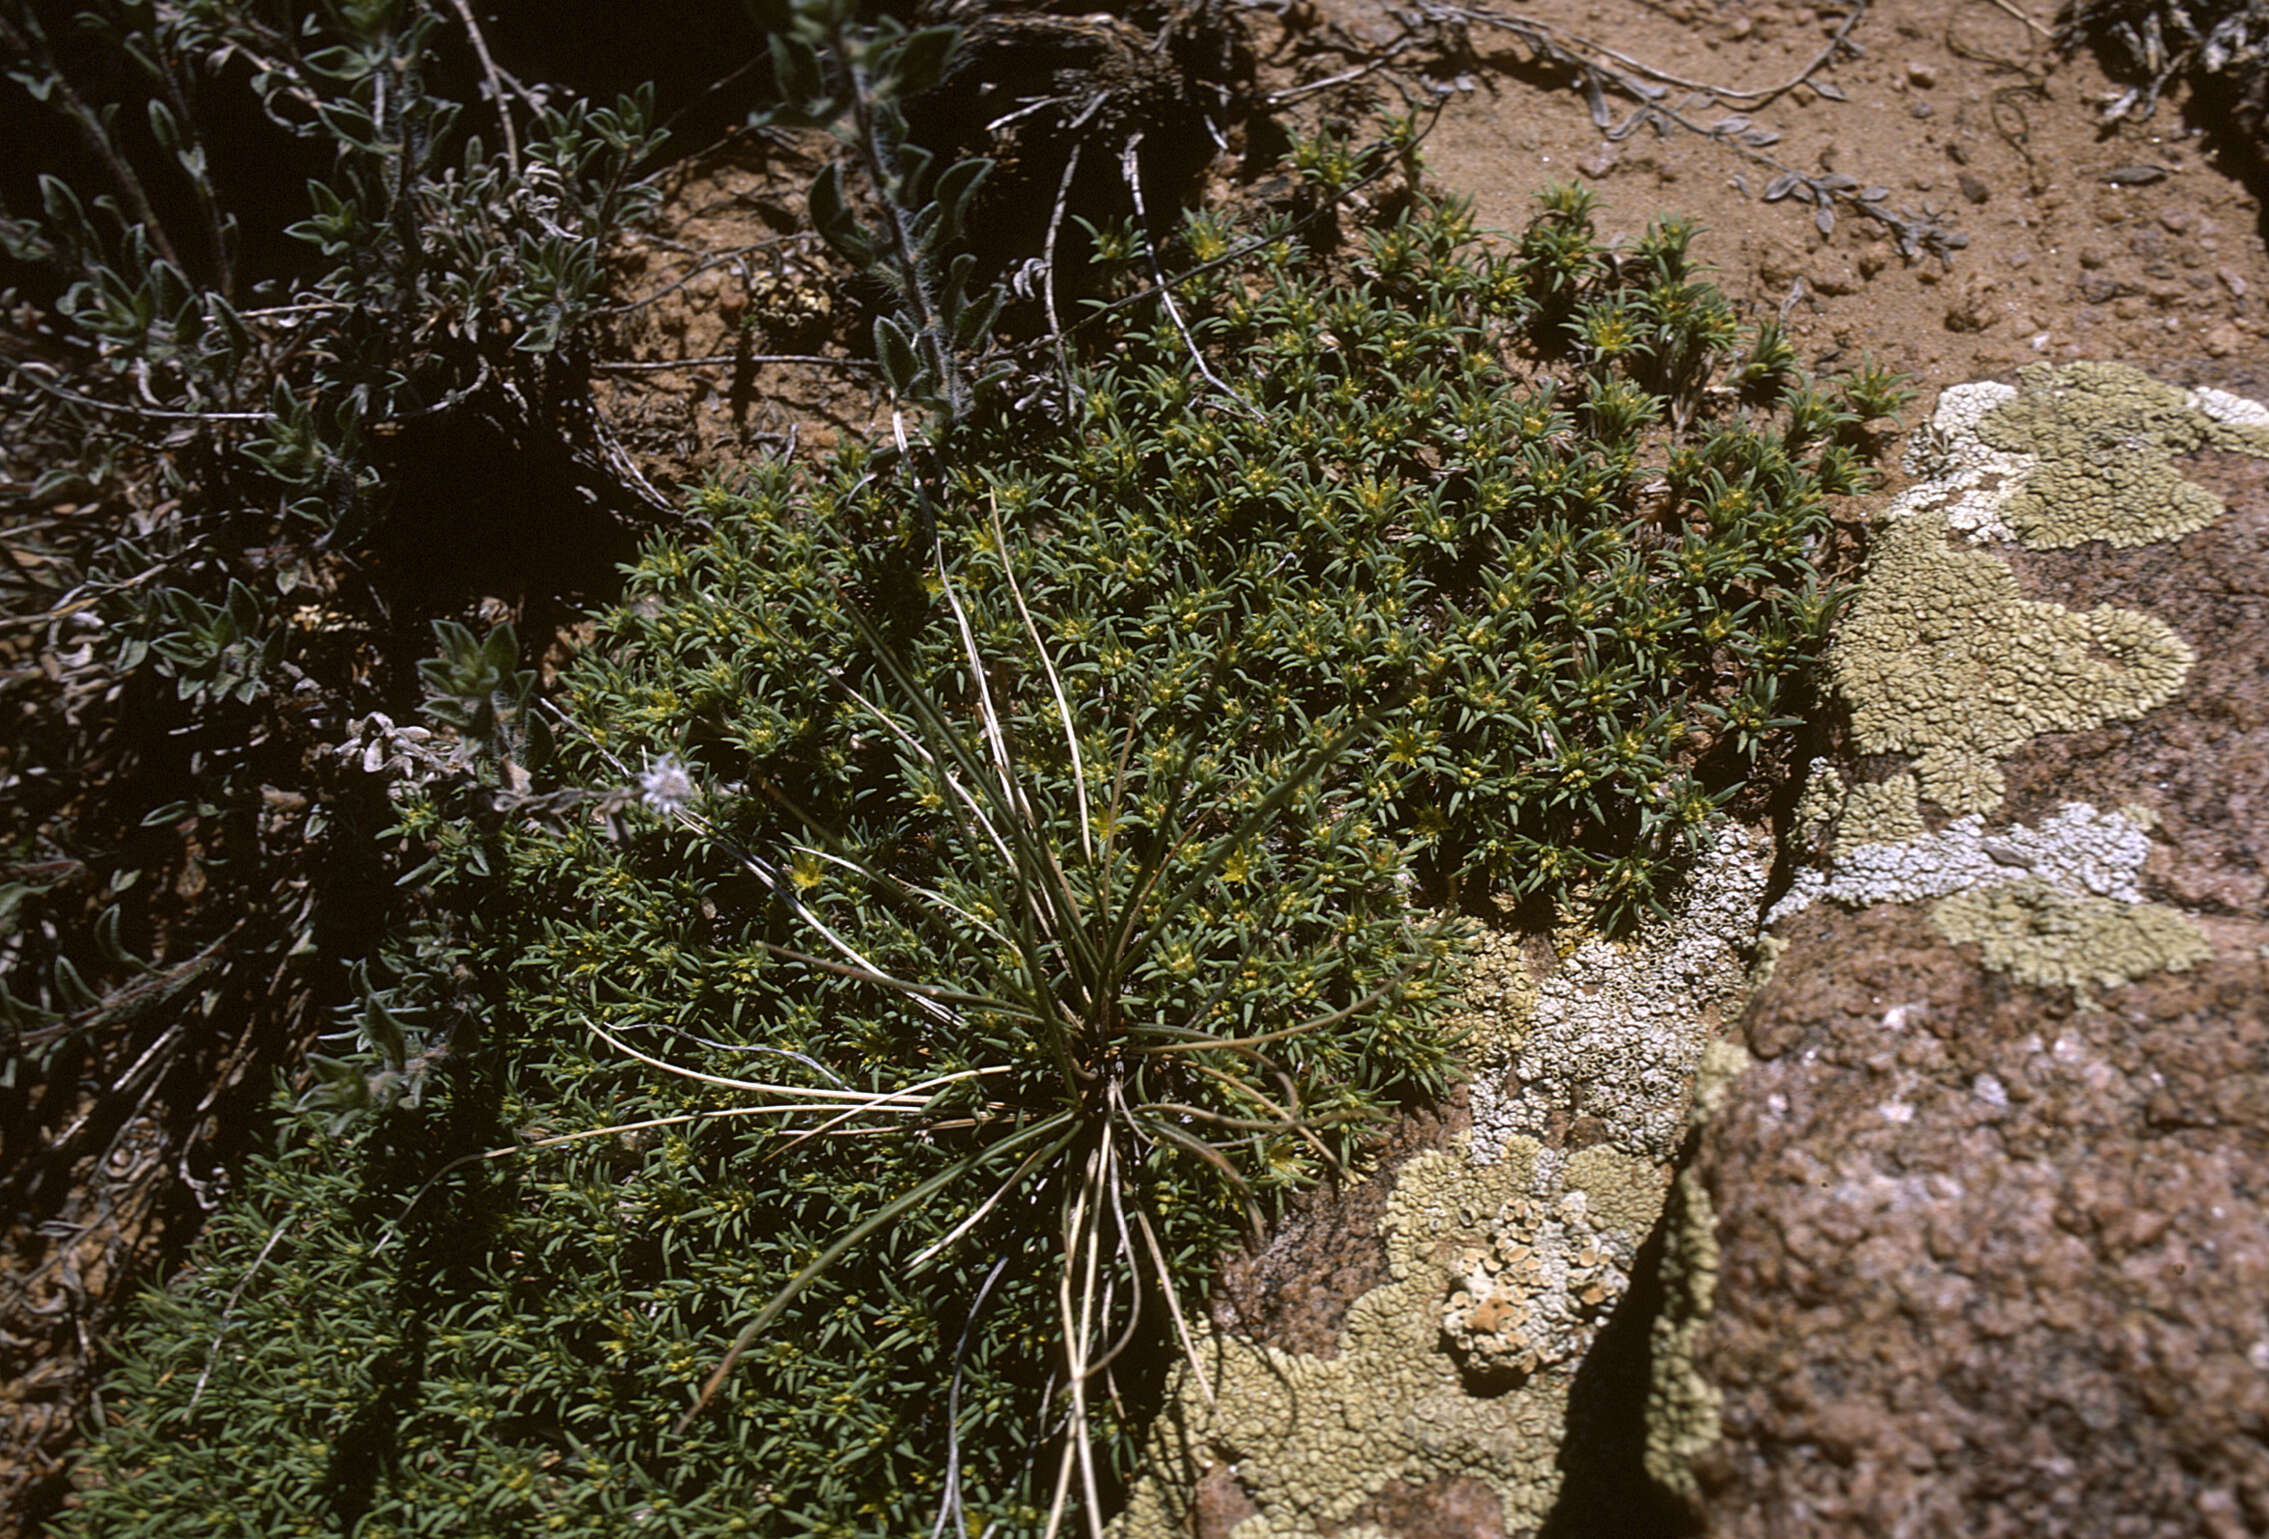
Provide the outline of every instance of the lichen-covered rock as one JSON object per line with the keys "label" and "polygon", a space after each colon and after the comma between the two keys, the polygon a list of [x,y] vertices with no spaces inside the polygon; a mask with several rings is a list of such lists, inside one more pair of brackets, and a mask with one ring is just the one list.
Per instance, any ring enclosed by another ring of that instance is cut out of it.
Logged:
{"label": "lichen-covered rock", "polygon": [[2032,472],[2008,493],[2005,517],[2016,538],[2030,549],[2053,549],[2101,539],[2115,546],[2135,546],[2179,537],[2205,527],[2224,510],[2220,499],[2176,470],[2171,456],[2208,448],[2269,455],[2269,416],[2259,404],[2218,390],[2192,391],[2159,382],[2131,367],[2110,362],[2081,362],[2063,366],[2035,365],[2020,371],[2021,388],[1978,420],[1977,435],[1988,447],[2033,458]]}
{"label": "lichen-covered rock", "polygon": [[[2082,1010],[2065,993],[2017,987],[1967,960],[1910,909],[1820,906],[1805,913],[1745,1026],[1755,1064],[1729,1091],[1690,1174],[1717,1220],[1707,1247],[1687,1251],[1714,1285],[1699,1329],[1690,1317],[1658,1325],[1658,1377],[1688,1397],[1658,1409],[1667,1470],[1684,1468],[1714,1535],[1732,1539],[1858,1534],[2228,1536],[2269,1531],[2269,967],[2252,949],[2135,981]],[[1697,1384],[1714,1392],[1722,1439],[1701,1450],[1692,1401]]]}
{"label": "lichen-covered rock", "polygon": [[[1651,1322],[1641,1466],[1649,1482],[1691,1513],[1701,1504],[1694,1466],[1721,1441],[1723,1394],[1697,1366],[1697,1345],[1715,1306],[1720,1264],[1715,1213],[1707,1186],[1690,1163],[1677,1175],[1662,1215],[1666,1241],[1656,1262],[1659,1294]],[[1692,1123],[1697,1137],[1721,1111],[1734,1084],[1750,1065],[1750,1056],[1737,1042],[1713,1042],[1696,1077]]]}
{"label": "lichen-covered rock", "polygon": [[1505,1138],[1527,1136],[1549,1148],[1602,1142],[1649,1160],[1666,1161],[1675,1154],[1683,1134],[1692,1074],[1746,985],[1745,954],[1754,933],[1769,865],[1763,840],[1729,827],[1696,865],[1685,904],[1668,919],[1649,923],[1625,943],[1593,938],[1577,946],[1539,988],[1518,1036],[1471,1051],[1474,1151],[1486,1161]]}
{"label": "lichen-covered rock", "polygon": [[2083,363],[2026,368],[2018,388],[1985,382],[1948,389],[1908,457],[1917,482],[1891,504],[1865,582],[1840,635],[1831,665],[1862,751],[1911,753],[1922,796],[1955,813],[1991,813],[2003,799],[2000,760],[2042,733],[2079,731],[2140,717],[2180,689],[2196,654],[2161,618],[2111,604],[2080,611],[2026,597],[2008,560],[1996,552],[1955,547],[1949,541],[2013,540],[2030,550],[2050,550],[2099,540],[2121,548],[2174,539],[2208,526],[2223,510],[2223,500],[2176,469],[2172,456],[2207,449],[2252,456],[2269,455],[2269,408],[2229,392],[2164,385],[2123,364]]}
{"label": "lichen-covered rock", "polygon": [[1478,1388],[1521,1383],[1542,1369],[1581,1355],[1591,1345],[1601,1321],[1626,1290],[1637,1237],[1594,1216],[1583,1189],[1576,1187],[1552,1204],[1518,1193],[1499,1206],[1485,1243],[1468,1248],[1454,1265],[1455,1287],[1441,1310],[1442,1330],[1470,1382]]}
{"label": "lichen-covered rock", "polygon": [[[1994,749],[1995,805],[1947,822],[1929,814],[1930,767],[1883,777],[1881,765],[1818,765],[1794,833],[1819,860],[1774,911],[1773,965],[1739,1030],[1753,1065],[1711,1093],[1672,1206],[1649,1429],[1649,1472],[1687,1496],[1723,1539],[1826,1533],[2227,1537],[2269,1531],[2269,921],[2262,912],[2269,809],[2269,472],[2225,442],[2185,463],[2215,504],[2212,521],[2170,542],[1994,552],[1954,550],[1951,538],[2029,519],[1976,485],[1975,522],[1937,528],[1931,550],[2005,562],[2020,603],[2144,617],[2196,645],[2196,667],[2140,721],[2030,737]],[[2269,415],[2236,395],[2135,385],[2131,370],[2027,375],[2032,399],[1997,427],[2036,447],[2118,399],[2147,459],[2196,417],[2253,434]],[[2020,397],[1978,389],[1972,426]]]}
{"label": "lichen-covered rock", "polygon": [[[1631,1474],[1639,1468],[1637,1402],[1646,1395],[1644,1314],[1630,1314],[1629,1383],[1583,1403],[1576,1392],[1642,1269],[1642,1246],[1661,1214],[1699,1063],[1740,1000],[1767,875],[1765,842],[1747,830],[1726,828],[1698,867],[1683,906],[1622,944],[1584,941],[1538,984],[1508,936],[1482,940],[1459,1012],[1475,1069],[1472,1129],[1339,1199],[1343,1212],[1362,1209],[1362,1192],[1392,1182],[1376,1220],[1386,1275],[1347,1306],[1325,1346],[1311,1327],[1331,1287],[1368,1275],[1361,1239],[1327,1245],[1313,1216],[1297,1219],[1265,1254],[1236,1267],[1197,1348],[1202,1374],[1184,1369],[1114,1539],[1342,1539],[1374,1531],[1406,1539],[1533,1533],[1578,1506],[1649,1524],[1651,1493],[1601,1472],[1599,1421],[1623,1413],[1632,1431]],[[1282,1312],[1253,1297],[1253,1276],[1308,1307]],[[1586,1494],[1570,1497],[1580,1468]]]}
{"label": "lichen-covered rock", "polygon": [[1488,1167],[1442,1151],[1423,1154],[1402,1169],[1383,1227],[1394,1279],[1354,1301],[1331,1357],[1284,1351],[1207,1329],[1197,1345],[1205,1383],[1183,1372],[1180,1397],[1154,1432],[1152,1473],[1136,1487],[1113,1532],[1122,1539],[1159,1539],[1190,1532],[1190,1498],[1211,1467],[1228,1465],[1249,1515],[1235,1525],[1236,1539],[1307,1539],[1357,1520],[1366,1502],[1391,1485],[1421,1486],[1452,1473],[1487,1484],[1509,1519],[1532,1526],[1550,1506],[1555,1480],[1551,1461],[1564,1424],[1565,1386],[1536,1379],[1503,1395],[1475,1396],[1442,1341],[1441,1300],[1451,1291],[1453,1258],[1486,1237],[1491,1214],[1531,1186],[1535,1148],[1524,1144]]}
{"label": "lichen-covered rock", "polygon": [[2140,716],[2174,696],[2194,657],[2184,639],[2150,616],[2105,605],[2082,613],[2024,598],[2009,563],[1989,551],[1951,548],[1943,518],[1918,514],[1887,527],[1831,656],[1832,675],[1851,707],[1854,736],[1862,751],[1911,753],[1922,796],[1957,814],[1992,812],[2003,798],[1999,761],[2041,733],[2077,731]]}

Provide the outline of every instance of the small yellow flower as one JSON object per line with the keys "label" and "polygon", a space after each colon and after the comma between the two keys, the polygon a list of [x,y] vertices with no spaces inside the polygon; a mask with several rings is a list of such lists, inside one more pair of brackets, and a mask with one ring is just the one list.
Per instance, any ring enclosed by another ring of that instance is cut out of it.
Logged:
{"label": "small yellow flower", "polygon": [[825,863],[815,851],[799,850],[791,863],[790,877],[798,891],[808,891],[817,886],[825,879]]}

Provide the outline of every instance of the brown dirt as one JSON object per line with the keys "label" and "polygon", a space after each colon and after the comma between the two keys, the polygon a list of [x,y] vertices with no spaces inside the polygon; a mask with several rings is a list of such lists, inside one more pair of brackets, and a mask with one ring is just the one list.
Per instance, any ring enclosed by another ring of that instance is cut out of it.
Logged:
{"label": "brown dirt", "polygon": [[[1990,0],[1876,0],[1846,35],[1865,53],[1836,60],[1807,77],[1842,93],[1838,101],[1800,84],[1767,102],[1670,85],[1665,101],[1705,127],[1738,112],[1780,139],[1754,153],[1811,176],[1837,172],[1888,192],[1878,204],[1950,227],[1968,239],[1950,261],[1902,257],[1886,225],[1841,204],[1827,233],[1800,197],[1762,201],[1778,173],[1738,145],[1697,133],[1643,126],[1616,144],[1596,128],[1579,89],[1541,86],[1512,37],[1470,27],[1476,50],[1511,45],[1510,52],[1431,62],[1423,78],[1452,90],[1426,154],[1443,187],[1472,195],[1483,227],[1518,228],[1538,185],[1561,178],[1593,184],[1604,202],[1604,228],[1635,233],[1662,211],[1697,217],[1707,232],[1696,246],[1722,288],[1753,312],[1781,314],[1808,364],[1834,370],[1869,354],[1915,374],[1926,401],[1949,384],[2004,375],[2027,361],[2114,357],[2157,367],[2259,355],[2269,273],[2255,200],[2185,128],[2179,99],[2147,123],[2099,127],[2096,112],[2118,90],[2087,56],[2061,59],[2046,42],[2047,12],[2029,24]],[[1684,80],[1755,90],[1788,81],[1820,53],[1850,6],[1547,0],[1520,13]],[[1353,39],[1381,47],[1399,34],[1376,0],[1323,0],[1328,18]],[[2166,174],[2144,185],[2116,185],[2105,178],[2149,165]],[[1618,124],[1631,103],[1608,100]]]}
{"label": "brown dirt", "polygon": [[825,136],[751,133],[668,172],[666,201],[654,229],[629,236],[614,258],[616,282],[624,297],[615,324],[615,355],[597,363],[596,402],[651,481],[662,488],[689,483],[753,457],[832,447],[839,432],[874,430],[883,400],[876,373],[851,355],[852,326],[841,263],[804,224],[804,190],[826,160]]}
{"label": "brown dirt", "polygon": [[[1847,29],[1849,5],[1637,0],[1552,0],[1507,13],[1526,33],[1490,26],[1479,9],[1422,23],[1379,0],[1298,0],[1248,23],[1262,98],[1214,166],[1213,198],[1234,198],[1237,180],[1266,173],[1270,124],[1364,128],[1370,109],[1406,99],[1442,107],[1424,151],[1435,184],[1472,200],[1484,229],[1518,230],[1543,184],[1580,179],[1601,195],[1603,229],[1628,236],[1664,212],[1698,218],[1713,279],[1749,314],[1780,316],[1809,366],[1832,372],[1871,357],[1912,373],[1926,401],[1947,384],[2006,375],[2026,362],[2111,357],[2216,378],[2262,352],[2269,270],[2257,201],[2186,122],[2179,92],[2147,123],[2097,121],[2119,89],[2088,55],[2060,57],[2046,35],[2053,18],[2012,0],[1874,0]],[[872,373],[855,362],[868,316],[840,262],[800,228],[801,193],[826,147],[817,136],[744,136],[679,171],[661,226],[621,253],[623,358],[608,362],[601,404],[658,484],[689,480],[759,450],[822,449],[883,422]],[[1603,133],[1574,70],[1538,57],[1524,35],[1663,87],[1662,107],[1705,130],[1739,114],[1749,126],[1714,136],[1655,118],[1616,140],[1635,103],[1609,91]],[[1964,241],[1945,258],[1901,252],[1892,224],[1837,199],[1828,230],[1804,191],[1764,201],[1784,171],[1851,178],[1890,217]],[[1317,91],[1312,84],[1353,71],[1360,80]],[[1839,30],[1849,46],[1813,67]],[[825,354],[823,365],[761,360]]]}

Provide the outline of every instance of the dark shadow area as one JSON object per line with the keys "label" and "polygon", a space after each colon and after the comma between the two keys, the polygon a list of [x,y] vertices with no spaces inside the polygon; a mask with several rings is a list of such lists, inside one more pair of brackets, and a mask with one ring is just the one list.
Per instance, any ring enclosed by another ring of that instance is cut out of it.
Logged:
{"label": "dark shadow area", "polygon": [[1666,1301],[1661,1273],[1666,1241],[1665,1221],[1659,1220],[1635,1258],[1630,1286],[1580,1365],[1571,1390],[1565,1434],[1559,1461],[1565,1479],[1559,1499],[1539,1533],[1539,1539],[1684,1539],[1703,1532],[1699,1523],[1674,1494],[1652,1479],[1645,1466],[1648,1395],[1651,1369],[1650,1332]]}

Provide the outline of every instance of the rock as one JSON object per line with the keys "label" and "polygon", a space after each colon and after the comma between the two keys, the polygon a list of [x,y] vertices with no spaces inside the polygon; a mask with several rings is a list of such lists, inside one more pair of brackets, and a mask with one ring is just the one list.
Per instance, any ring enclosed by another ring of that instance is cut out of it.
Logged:
{"label": "rock", "polygon": [[1615,170],[1620,161],[1620,146],[1603,141],[1588,156],[1575,162],[1575,168],[1585,176],[1596,180],[1605,178]]}
{"label": "rock", "polygon": [[1695,1463],[1713,1535],[1779,1535],[1797,1512],[1819,1533],[2195,1534],[2203,1506],[2231,1505],[2257,1533],[2269,1525],[2269,1455],[2257,1435],[2269,1412],[2269,1359],[2269,971],[2258,956],[2224,956],[2192,972],[2140,980],[2087,1012],[2048,992],[2008,988],[1898,908],[1808,913],[1752,1011],[1748,1037],[1768,1058],[1740,1079],[1706,1137],[1698,1168],[1718,1213],[1718,1301],[1694,1361],[1720,1395],[1724,1442]]}
{"label": "rock", "polygon": [[[2269,464],[2228,448],[2183,463],[2227,510],[2151,541],[2000,544],[2028,602],[2117,607],[2155,617],[2198,654],[2180,689],[2135,720],[2040,735],[2011,750],[1993,806],[1916,829],[1910,775],[1867,760],[1865,785],[1823,776],[1796,812],[1798,845],[1831,852],[1765,943],[1771,967],[1737,1032],[1753,1064],[1706,1098],[1665,1273],[1674,1310],[1658,1324],[1650,1471],[1696,1505],[1715,1539],[1822,1533],[2107,1536],[2269,1533],[2269,775]],[[2094,923],[2128,924],[2172,944],[2130,972],[2120,939],[2073,945]],[[2203,388],[2183,397],[2228,431],[2249,433],[2259,406]],[[1903,902],[1870,870],[1922,883]]]}
{"label": "rock", "polygon": [[1997,284],[1983,273],[1972,272],[1954,286],[1944,316],[1946,330],[1958,333],[1984,332],[1994,326],[1998,319]]}

